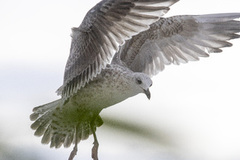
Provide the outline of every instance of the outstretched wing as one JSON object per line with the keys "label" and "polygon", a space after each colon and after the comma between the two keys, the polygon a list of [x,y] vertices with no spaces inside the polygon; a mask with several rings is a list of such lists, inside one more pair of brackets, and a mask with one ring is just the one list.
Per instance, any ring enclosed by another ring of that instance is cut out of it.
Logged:
{"label": "outstretched wing", "polygon": [[124,64],[132,70],[136,72],[143,72],[151,76],[155,75],[164,69],[165,65],[174,64],[186,63],[189,61],[194,61],[199,60],[199,57],[208,57],[210,52],[221,52],[223,47],[230,47],[232,44],[228,42],[230,39],[239,38],[240,36],[236,33],[240,32],[240,22],[233,19],[240,18],[240,13],[233,13],[229,14],[214,14],[198,16],[178,16],[167,18],[163,18],[151,25],[150,29],[141,33],[125,43],[120,49],[113,61],[116,61],[118,56]]}
{"label": "outstretched wing", "polygon": [[81,25],[77,28],[73,28],[71,49],[70,50],[70,55],[67,62],[65,70],[63,86],[58,90],[58,94],[60,94],[64,97],[70,96],[82,87],[90,80],[98,74],[111,61],[114,54],[119,50],[119,46],[123,45],[125,41],[138,33],[149,29],[149,25],[155,22],[168,11],[171,5],[179,0],[103,0],[90,10],[85,17]]}

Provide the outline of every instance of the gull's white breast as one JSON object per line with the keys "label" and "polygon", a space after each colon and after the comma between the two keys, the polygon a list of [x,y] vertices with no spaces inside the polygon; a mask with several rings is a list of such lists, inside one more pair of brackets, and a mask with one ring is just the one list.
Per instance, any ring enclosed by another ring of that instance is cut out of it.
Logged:
{"label": "gull's white breast", "polygon": [[86,107],[89,109],[102,109],[111,106],[137,94],[138,94],[138,91],[133,84],[132,75],[130,70],[127,70],[117,65],[110,65],[105,69],[100,74],[84,87],[79,90],[76,95],[70,98],[71,103],[76,103],[78,104],[74,106],[82,107]]}

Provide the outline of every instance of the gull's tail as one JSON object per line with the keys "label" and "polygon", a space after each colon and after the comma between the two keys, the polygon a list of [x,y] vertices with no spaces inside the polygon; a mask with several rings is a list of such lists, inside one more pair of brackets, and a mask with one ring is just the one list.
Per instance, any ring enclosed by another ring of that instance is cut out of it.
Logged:
{"label": "gull's tail", "polygon": [[32,129],[35,130],[35,136],[42,136],[42,144],[49,144],[51,141],[50,147],[60,148],[61,146],[68,147],[73,143],[76,145],[81,140],[87,139],[92,133],[92,127],[95,130],[97,129],[95,128],[101,126],[103,122],[100,116],[98,114],[94,121],[89,117],[90,113],[80,107],[75,106],[73,107],[68,104],[66,104],[64,100],[60,99],[38,107],[33,108],[33,112],[30,116],[30,119],[35,122],[31,126]]}

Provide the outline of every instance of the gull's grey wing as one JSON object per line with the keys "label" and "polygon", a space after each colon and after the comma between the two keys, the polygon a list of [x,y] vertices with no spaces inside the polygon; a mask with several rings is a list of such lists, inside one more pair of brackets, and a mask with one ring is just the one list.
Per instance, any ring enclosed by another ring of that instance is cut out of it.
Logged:
{"label": "gull's grey wing", "polygon": [[63,86],[58,90],[58,94],[60,94],[64,97],[70,96],[82,87],[90,80],[102,71],[101,70],[112,60],[113,55],[119,50],[119,46],[123,45],[125,41],[138,33],[149,29],[149,25],[155,22],[168,11],[170,6],[179,0],[103,0],[90,10],[85,17],[81,25],[77,28],[73,28],[71,49],[70,50],[70,55],[67,62],[65,70]]}
{"label": "gull's grey wing", "polygon": [[189,61],[194,61],[199,60],[199,57],[207,57],[212,52],[222,52],[220,48],[232,46],[232,44],[228,42],[230,39],[239,38],[240,36],[236,33],[240,32],[240,22],[233,19],[240,18],[240,13],[232,13],[228,14],[215,14],[196,16],[178,16],[167,18],[163,18],[151,25],[150,29],[139,34],[126,42],[115,56],[113,62],[119,61],[119,57],[122,63],[135,72],[143,72],[151,76],[155,75],[164,69],[165,65],[174,64],[186,63]]}

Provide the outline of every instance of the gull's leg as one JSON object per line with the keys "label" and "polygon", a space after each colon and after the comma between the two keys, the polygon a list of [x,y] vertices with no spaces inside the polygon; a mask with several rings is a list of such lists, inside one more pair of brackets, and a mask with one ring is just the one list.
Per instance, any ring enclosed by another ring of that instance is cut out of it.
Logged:
{"label": "gull's leg", "polygon": [[91,125],[91,130],[93,134],[94,140],[93,145],[94,145],[92,149],[92,156],[93,160],[98,160],[98,148],[99,144],[97,138],[93,124],[92,122]]}
{"label": "gull's leg", "polygon": [[75,145],[72,151],[71,152],[69,157],[68,160],[73,160],[76,155],[77,155],[78,147],[77,148],[78,142],[78,136],[79,124],[76,128],[75,139]]}
{"label": "gull's leg", "polygon": [[75,143],[75,145],[68,159],[69,160],[73,160],[73,159],[77,153],[78,149],[77,148],[77,143]]}

